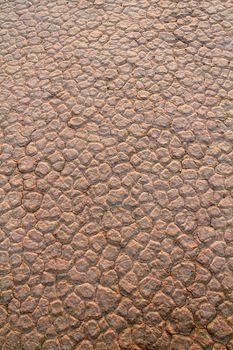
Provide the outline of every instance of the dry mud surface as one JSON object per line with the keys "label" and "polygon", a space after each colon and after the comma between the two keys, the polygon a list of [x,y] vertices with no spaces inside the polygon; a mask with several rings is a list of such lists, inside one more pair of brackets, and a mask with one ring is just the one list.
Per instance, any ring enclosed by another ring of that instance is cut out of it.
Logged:
{"label": "dry mud surface", "polygon": [[232,47],[233,1],[116,0],[0,0],[1,38],[0,42],[1,72],[0,142],[0,350],[170,350],[233,350],[233,273],[233,201],[233,94]]}

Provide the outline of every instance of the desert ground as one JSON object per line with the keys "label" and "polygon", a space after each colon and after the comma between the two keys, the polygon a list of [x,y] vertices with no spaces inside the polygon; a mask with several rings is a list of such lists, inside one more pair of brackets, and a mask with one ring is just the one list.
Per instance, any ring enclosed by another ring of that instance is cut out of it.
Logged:
{"label": "desert ground", "polygon": [[0,0],[0,85],[0,350],[233,350],[233,68],[233,2],[226,0]]}

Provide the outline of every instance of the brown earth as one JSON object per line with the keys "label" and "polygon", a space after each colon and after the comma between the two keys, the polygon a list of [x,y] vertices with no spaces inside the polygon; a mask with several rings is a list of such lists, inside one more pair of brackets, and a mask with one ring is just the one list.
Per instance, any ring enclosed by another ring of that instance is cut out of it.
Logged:
{"label": "brown earth", "polygon": [[1,41],[0,154],[0,350],[7,350],[212,350],[233,350],[233,248],[233,88],[232,52],[233,5],[231,1],[223,0],[191,1],[179,0],[0,0]]}

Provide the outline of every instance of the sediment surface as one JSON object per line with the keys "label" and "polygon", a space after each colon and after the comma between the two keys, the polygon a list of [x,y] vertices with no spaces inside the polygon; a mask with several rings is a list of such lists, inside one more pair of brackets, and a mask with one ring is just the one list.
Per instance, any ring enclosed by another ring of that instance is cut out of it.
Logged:
{"label": "sediment surface", "polygon": [[232,302],[233,276],[233,201],[233,94],[232,47],[233,1],[217,0],[201,1],[147,0],[0,0],[1,39],[0,44],[1,65],[0,154],[0,350],[174,350],[233,350],[233,306]]}

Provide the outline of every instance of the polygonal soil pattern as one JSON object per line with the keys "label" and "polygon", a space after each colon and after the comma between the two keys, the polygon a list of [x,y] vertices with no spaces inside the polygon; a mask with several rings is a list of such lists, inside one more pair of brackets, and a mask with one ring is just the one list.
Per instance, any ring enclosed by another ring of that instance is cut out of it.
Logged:
{"label": "polygonal soil pattern", "polygon": [[0,350],[7,350],[216,350],[233,349],[233,247],[233,88],[232,52],[233,3],[229,0],[0,0],[1,41],[0,179]]}

